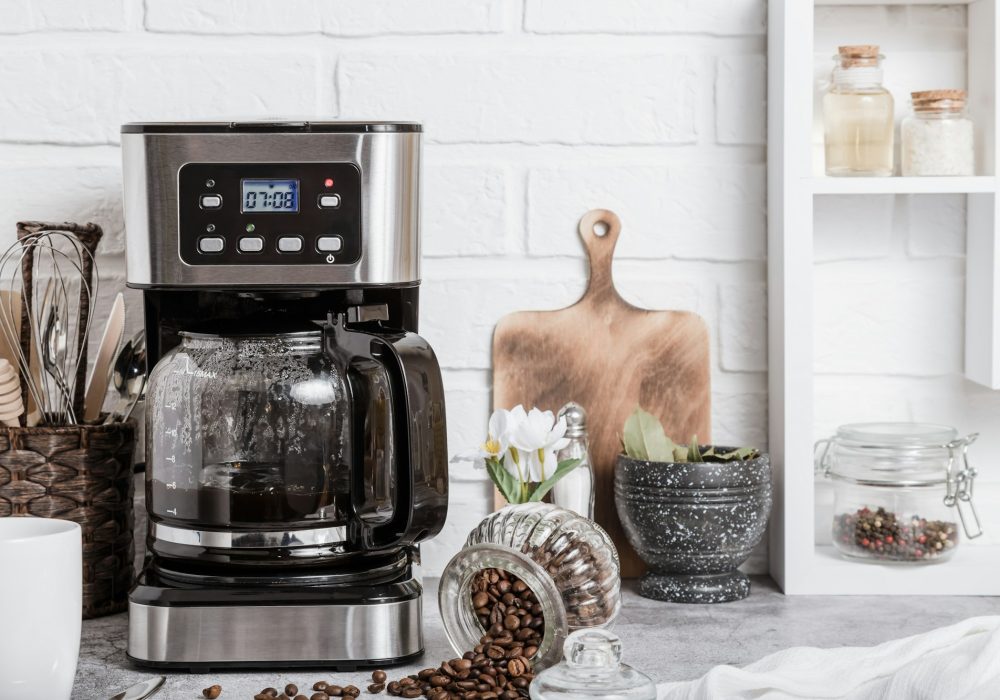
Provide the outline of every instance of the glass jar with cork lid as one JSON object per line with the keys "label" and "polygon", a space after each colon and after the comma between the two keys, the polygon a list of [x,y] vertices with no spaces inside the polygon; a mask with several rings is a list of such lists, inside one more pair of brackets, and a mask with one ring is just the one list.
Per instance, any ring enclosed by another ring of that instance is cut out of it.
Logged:
{"label": "glass jar with cork lid", "polygon": [[966,114],[966,91],[959,89],[943,89],[911,92],[913,114],[902,121],[901,128],[901,168],[903,176],[972,176],[975,171],[974,142],[974,123]]}
{"label": "glass jar with cork lid", "polygon": [[823,98],[825,157],[826,174],[832,176],[892,176],[894,168],[893,152],[894,138],[894,102],[891,94],[883,85],[882,56],[877,45],[839,46],[832,75],[832,82]]}

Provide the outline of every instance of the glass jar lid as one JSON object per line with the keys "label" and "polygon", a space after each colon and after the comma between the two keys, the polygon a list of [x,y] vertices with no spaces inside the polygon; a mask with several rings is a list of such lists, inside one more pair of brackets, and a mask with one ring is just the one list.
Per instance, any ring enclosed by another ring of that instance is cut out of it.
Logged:
{"label": "glass jar lid", "polygon": [[958,438],[958,429],[943,425],[920,423],[891,422],[845,424],[839,427],[836,435],[839,440],[869,447],[928,448],[939,448]]}
{"label": "glass jar lid", "polygon": [[622,646],[620,638],[612,632],[598,628],[578,630],[569,635],[564,646],[564,660],[557,665],[542,671],[531,684],[531,697],[540,700],[582,700],[596,698],[607,700],[653,700],[657,697],[655,685],[649,677],[622,662]]}
{"label": "glass jar lid", "polygon": [[934,424],[894,422],[848,424],[840,426],[834,437],[816,444],[824,448],[818,465],[828,477],[867,485],[913,487],[946,484],[955,459],[959,457],[966,439],[959,439],[958,431],[953,427]]}

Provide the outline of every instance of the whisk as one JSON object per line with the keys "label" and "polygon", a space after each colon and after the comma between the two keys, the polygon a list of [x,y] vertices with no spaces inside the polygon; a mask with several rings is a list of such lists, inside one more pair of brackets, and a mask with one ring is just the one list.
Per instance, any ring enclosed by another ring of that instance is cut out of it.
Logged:
{"label": "whisk", "polygon": [[[97,274],[90,283],[88,272],[96,268],[93,252],[76,234],[60,230],[40,230],[23,235],[0,256],[0,285],[6,293],[0,306],[0,329],[15,354],[26,395],[41,412],[43,422],[50,425],[77,423],[78,380],[86,371],[80,367],[86,361],[86,345],[94,312],[98,289]],[[31,366],[39,359],[45,371],[39,372]],[[70,303],[73,298],[79,298],[79,304]]]}

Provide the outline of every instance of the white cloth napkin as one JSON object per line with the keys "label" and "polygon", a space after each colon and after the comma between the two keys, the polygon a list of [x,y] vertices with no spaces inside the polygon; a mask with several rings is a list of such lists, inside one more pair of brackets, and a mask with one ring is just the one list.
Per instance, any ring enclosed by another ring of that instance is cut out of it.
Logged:
{"label": "white cloth napkin", "polygon": [[847,647],[832,649],[797,647],[777,652],[745,667],[717,666],[699,680],[659,684],[658,700],[708,700],[739,699],[770,700],[807,698],[813,700],[833,698],[855,700],[994,700],[1000,697],[1000,616],[971,618],[951,626],[870,647]]}

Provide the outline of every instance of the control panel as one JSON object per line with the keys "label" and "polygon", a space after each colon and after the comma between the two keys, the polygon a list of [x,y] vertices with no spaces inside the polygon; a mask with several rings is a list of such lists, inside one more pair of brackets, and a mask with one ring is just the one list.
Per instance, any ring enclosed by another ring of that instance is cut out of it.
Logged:
{"label": "control panel", "polygon": [[361,173],[354,163],[188,163],[180,168],[178,179],[179,209],[179,255],[188,265],[340,265],[356,263],[361,256]]}

